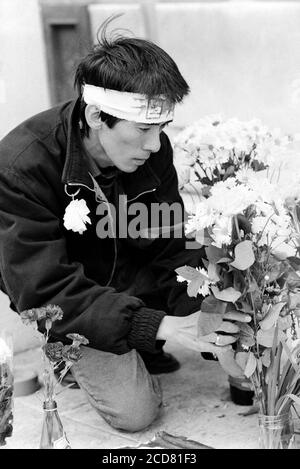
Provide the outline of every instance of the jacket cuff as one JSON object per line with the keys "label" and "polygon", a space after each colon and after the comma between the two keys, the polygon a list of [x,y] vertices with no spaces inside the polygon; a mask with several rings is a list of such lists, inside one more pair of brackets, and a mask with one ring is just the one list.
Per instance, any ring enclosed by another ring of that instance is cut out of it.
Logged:
{"label": "jacket cuff", "polygon": [[153,352],[156,348],[156,337],[158,329],[163,318],[167,314],[163,311],[147,308],[143,307],[137,311],[133,314],[131,326],[131,330],[128,336],[128,344],[130,348],[142,351]]}

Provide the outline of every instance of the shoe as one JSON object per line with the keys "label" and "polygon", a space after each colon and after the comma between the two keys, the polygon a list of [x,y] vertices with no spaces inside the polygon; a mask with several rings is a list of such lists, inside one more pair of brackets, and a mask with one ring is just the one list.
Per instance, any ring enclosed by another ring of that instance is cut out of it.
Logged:
{"label": "shoe", "polygon": [[242,390],[231,385],[230,386],[230,394],[232,402],[236,404],[236,405],[247,406],[252,406],[253,404],[254,393],[255,392],[251,391]]}
{"label": "shoe", "polygon": [[172,355],[163,351],[156,354],[152,354],[144,352],[141,355],[144,361],[146,367],[150,374],[157,374],[174,372],[180,368],[180,364],[176,358]]}
{"label": "shoe", "polygon": [[234,378],[229,375],[229,382],[230,394],[232,402],[237,405],[246,406],[252,406],[254,397],[254,391],[252,391],[250,385],[250,381],[245,378]]}

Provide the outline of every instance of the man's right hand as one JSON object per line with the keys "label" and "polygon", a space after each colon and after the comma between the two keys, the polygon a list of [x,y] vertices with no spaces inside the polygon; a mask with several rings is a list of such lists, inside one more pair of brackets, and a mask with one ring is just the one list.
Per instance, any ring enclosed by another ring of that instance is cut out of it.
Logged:
{"label": "man's right hand", "polygon": [[[219,355],[232,349],[231,345],[238,340],[236,336],[230,334],[238,334],[239,328],[237,324],[231,321],[246,322],[252,321],[250,316],[236,311],[225,313],[223,321],[216,331],[203,336],[198,336],[198,322],[200,311],[184,317],[165,316],[162,321],[158,330],[156,340],[165,340],[179,344],[184,347],[199,352],[208,352]],[[218,334],[219,331],[223,334]]]}

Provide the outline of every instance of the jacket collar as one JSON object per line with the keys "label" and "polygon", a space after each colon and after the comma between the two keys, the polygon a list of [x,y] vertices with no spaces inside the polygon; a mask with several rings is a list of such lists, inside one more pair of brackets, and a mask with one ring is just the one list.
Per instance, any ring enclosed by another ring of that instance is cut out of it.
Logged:
{"label": "jacket collar", "polygon": [[81,142],[79,122],[79,117],[80,101],[79,99],[74,102],[72,102],[70,107],[67,112],[63,117],[63,124],[67,138],[66,153],[66,157],[62,177],[62,183],[69,185],[84,185],[93,190],[93,184],[88,172],[88,162],[85,154],[82,149]]}
{"label": "jacket collar", "polygon": [[[79,123],[79,118],[80,100],[78,99],[70,104],[62,118],[65,132],[67,139],[65,163],[62,176],[62,183],[72,186],[86,186],[89,190],[94,190],[94,185],[89,173],[89,163],[86,155],[82,147]],[[126,195],[128,196],[128,200],[136,198],[142,193],[154,191],[160,184],[160,179],[151,166],[150,159],[144,165],[140,167],[133,173],[120,172],[119,176],[122,180],[122,184]]]}

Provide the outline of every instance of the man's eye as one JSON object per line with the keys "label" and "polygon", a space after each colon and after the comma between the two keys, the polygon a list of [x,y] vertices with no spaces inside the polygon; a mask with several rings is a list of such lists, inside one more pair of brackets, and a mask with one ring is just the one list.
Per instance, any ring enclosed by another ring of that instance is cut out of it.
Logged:
{"label": "man's eye", "polygon": [[150,128],[140,128],[141,131],[146,132],[150,130]]}

